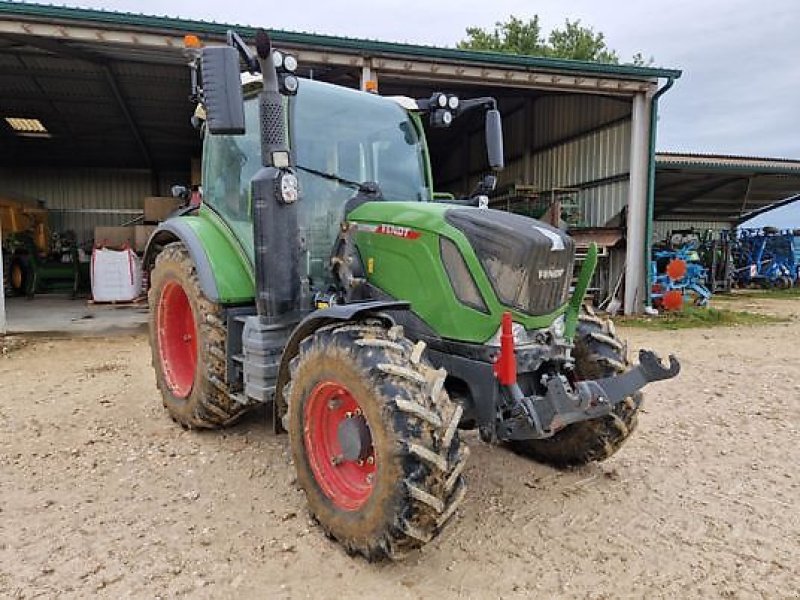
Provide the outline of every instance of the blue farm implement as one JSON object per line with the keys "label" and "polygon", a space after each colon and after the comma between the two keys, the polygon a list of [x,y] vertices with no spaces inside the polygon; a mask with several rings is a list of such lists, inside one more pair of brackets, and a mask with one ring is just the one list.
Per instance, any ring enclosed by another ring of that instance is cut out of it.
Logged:
{"label": "blue farm implement", "polygon": [[759,229],[740,229],[734,253],[735,269],[735,280],[740,287],[760,286],[765,288],[774,287],[788,288],[797,285],[800,272],[800,243],[797,239],[799,230],[780,230],[770,227]]}
{"label": "blue farm implement", "polygon": [[671,311],[681,310],[685,304],[691,303],[697,306],[706,306],[712,294],[705,284],[708,276],[708,271],[701,263],[696,244],[690,243],[678,249],[667,249],[655,250],[651,264],[652,286],[651,295],[654,306]]}

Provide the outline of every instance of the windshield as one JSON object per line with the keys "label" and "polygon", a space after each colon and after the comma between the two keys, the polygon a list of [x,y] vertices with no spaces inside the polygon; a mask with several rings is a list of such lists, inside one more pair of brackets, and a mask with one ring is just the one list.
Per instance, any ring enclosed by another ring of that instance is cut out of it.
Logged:
{"label": "windshield", "polygon": [[289,100],[290,137],[302,193],[299,209],[304,238],[308,247],[308,273],[317,278],[326,276],[328,260],[342,220],[344,203],[358,192],[353,183],[376,182],[385,200],[406,201],[425,201],[430,199],[430,192],[426,185],[423,143],[411,118],[405,110],[393,101],[345,88],[308,80],[301,80],[297,95]]}
{"label": "windshield", "polygon": [[[290,136],[297,166],[328,174],[352,182],[377,182],[386,200],[409,201],[427,201],[430,195],[425,179],[425,166],[422,143],[415,126],[407,112],[393,101],[341,87],[303,79],[296,96],[290,99]],[[331,189],[344,182],[332,182]]]}

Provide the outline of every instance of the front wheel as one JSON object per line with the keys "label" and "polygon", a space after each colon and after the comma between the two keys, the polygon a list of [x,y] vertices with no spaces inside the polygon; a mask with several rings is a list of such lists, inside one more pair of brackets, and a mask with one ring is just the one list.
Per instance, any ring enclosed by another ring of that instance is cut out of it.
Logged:
{"label": "front wheel", "polygon": [[177,242],[168,245],[157,257],[151,276],[149,329],[153,363],[158,387],[162,395],[164,405],[175,421],[187,428],[212,428],[226,425],[234,421],[245,408],[231,397],[225,384],[226,364],[226,328],[223,320],[221,307],[205,296],[200,286],[195,266],[187,249],[182,243]]}
{"label": "front wheel", "polygon": [[[642,392],[637,392],[615,406],[612,413],[603,417],[571,424],[548,439],[528,440],[509,442],[513,450],[532,459],[558,467],[576,466],[607,459],[619,449],[635,429],[637,422],[637,414],[643,400]],[[602,320],[590,313],[584,312],[580,315],[575,340],[574,354],[577,379],[586,380],[613,376],[629,369],[630,365],[623,345],[617,338],[611,322]]]}
{"label": "front wheel", "polygon": [[349,323],[324,327],[301,342],[299,353],[292,361],[289,394],[289,436],[299,484],[305,492],[311,513],[326,531],[352,553],[359,553],[371,560],[399,556],[426,543],[438,533],[454,513],[465,492],[462,474],[468,449],[460,444],[457,428],[463,409],[451,401],[443,387],[445,371],[435,370],[421,357],[425,344],[414,345],[403,336],[400,326],[388,330],[380,324]]}

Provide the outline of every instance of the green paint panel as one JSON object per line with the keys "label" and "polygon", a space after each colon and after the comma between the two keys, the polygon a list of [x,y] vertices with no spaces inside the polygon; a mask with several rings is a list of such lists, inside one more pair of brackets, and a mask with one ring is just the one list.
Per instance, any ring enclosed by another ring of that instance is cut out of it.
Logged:
{"label": "green paint panel", "polygon": [[[202,207],[196,216],[185,216],[179,217],[182,223],[190,226],[199,238],[209,261],[216,281],[221,303],[241,303],[252,302],[255,295],[254,272],[252,263],[227,225],[210,208]],[[252,246],[252,238],[249,245]]]}
{"label": "green paint panel", "polygon": [[[463,233],[445,221],[445,213],[454,206],[440,203],[388,202],[370,202],[350,212],[349,221],[359,225],[356,242],[370,282],[395,298],[409,301],[414,312],[442,337],[467,342],[484,343],[497,332],[503,312],[510,311],[514,320],[528,329],[547,328],[554,319],[567,309],[566,303],[551,315],[532,317],[502,305],[497,299],[478,259]],[[459,249],[487,306],[488,314],[467,306],[459,301],[452,288],[440,255],[440,235],[450,239]]]}

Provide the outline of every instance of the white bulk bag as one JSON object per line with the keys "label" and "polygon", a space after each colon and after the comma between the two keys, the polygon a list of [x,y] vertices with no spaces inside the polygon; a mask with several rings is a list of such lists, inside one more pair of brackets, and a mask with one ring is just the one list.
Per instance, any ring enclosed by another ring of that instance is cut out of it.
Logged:
{"label": "white bulk bag", "polygon": [[134,300],[141,294],[142,286],[142,274],[141,261],[132,249],[114,250],[106,248],[95,248],[92,254],[91,265],[91,283],[93,300],[97,302],[109,302],[118,301],[125,302]]}

